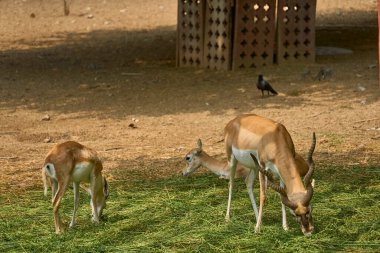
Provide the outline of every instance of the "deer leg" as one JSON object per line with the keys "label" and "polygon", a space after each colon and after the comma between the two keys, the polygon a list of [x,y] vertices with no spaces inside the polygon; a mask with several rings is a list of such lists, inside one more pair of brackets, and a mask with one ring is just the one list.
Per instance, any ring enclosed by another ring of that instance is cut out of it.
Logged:
{"label": "deer leg", "polygon": [[58,186],[58,182],[54,179],[49,180],[51,181],[52,197],[52,203],[54,200],[54,198],[57,192]]}
{"label": "deer leg", "polygon": [[99,216],[97,202],[97,193],[99,189],[98,190],[99,181],[103,180],[102,179],[102,178],[97,176],[93,174],[91,178],[91,183],[90,187],[91,195],[91,203],[93,218],[93,222],[98,223],[99,221]]}
{"label": "deer leg", "polygon": [[260,172],[259,174],[260,190],[260,201],[259,212],[255,229],[255,232],[258,233],[260,232],[260,226],[261,228],[263,210],[265,199],[266,182],[265,181],[266,178],[263,173]]}
{"label": "deer leg", "polygon": [[79,203],[79,183],[75,182],[73,183],[74,199],[74,208],[72,218],[70,225],[70,228],[74,227],[75,223],[75,218]]}
{"label": "deer leg", "polygon": [[235,157],[232,154],[229,163],[230,176],[229,181],[229,192],[227,209],[225,218],[228,222],[230,219],[230,212],[232,196],[232,192],[234,185],[235,174],[237,165],[237,161]]}
{"label": "deer leg", "polygon": [[63,232],[63,227],[59,214],[59,206],[62,198],[67,188],[67,186],[69,182],[69,178],[65,179],[61,179],[63,180],[59,183],[58,184],[58,189],[54,197],[53,202],[54,218],[55,222],[56,234],[61,234],[59,233]]}
{"label": "deer leg", "polygon": [[[289,229],[287,222],[286,211],[285,205],[284,205],[281,200],[281,203],[282,217],[282,226],[285,231],[288,231]],[[281,181],[280,183],[281,187],[284,187],[284,183]],[[280,199],[281,199],[281,195],[279,193]]]}
{"label": "deer leg", "polygon": [[258,219],[258,211],[254,196],[253,189],[253,185],[256,175],[256,171],[252,169],[251,169],[249,174],[247,178],[245,179],[248,193],[250,198],[253,210],[254,211],[256,220]]}

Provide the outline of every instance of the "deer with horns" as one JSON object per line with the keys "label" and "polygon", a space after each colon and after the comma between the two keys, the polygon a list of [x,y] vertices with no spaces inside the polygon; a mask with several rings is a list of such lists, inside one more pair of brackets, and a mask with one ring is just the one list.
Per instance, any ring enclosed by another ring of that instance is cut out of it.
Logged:
{"label": "deer with horns", "polygon": [[[239,116],[229,122],[225,128],[225,145],[228,159],[228,163],[224,164],[210,157],[199,149],[187,154],[186,159],[188,165],[183,172],[185,176],[189,174],[196,168],[202,165],[212,167],[214,171],[229,171],[226,174],[230,179],[226,220],[229,220],[232,196],[232,192],[237,171],[240,176],[245,167],[250,169],[249,173],[245,177],[248,190],[256,218],[256,223],[255,232],[259,232],[261,227],[262,213],[265,197],[265,174],[269,179],[269,186],[281,194],[282,208],[282,221],[284,230],[288,230],[285,206],[289,207],[291,211],[296,217],[301,226],[302,232],[306,235],[310,235],[313,231],[313,224],[310,204],[313,193],[313,188],[311,180],[314,170],[314,164],[312,157],[316,142],[314,133],[312,144],[308,154],[307,162],[299,155],[295,151],[294,145],[289,133],[283,125],[272,120],[252,114],[248,114]],[[252,190],[250,190],[257,175],[259,175],[260,189],[260,202],[259,211],[257,209]],[[281,185],[278,186],[273,183],[272,173],[280,178]],[[239,162],[243,167],[238,167]],[[300,179],[303,175],[305,180]],[[263,168],[260,164],[264,164]],[[255,159],[252,159],[252,154]]]}

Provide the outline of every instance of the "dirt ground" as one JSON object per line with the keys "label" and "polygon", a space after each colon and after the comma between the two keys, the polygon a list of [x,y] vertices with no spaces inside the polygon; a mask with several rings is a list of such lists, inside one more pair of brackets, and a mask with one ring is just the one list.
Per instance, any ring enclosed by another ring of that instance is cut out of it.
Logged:
{"label": "dirt ground", "polygon": [[[225,124],[237,115],[252,112],[274,119],[284,124],[292,135],[297,150],[304,156],[311,141],[312,131],[317,133],[317,148],[315,154],[318,170],[331,163],[345,167],[353,165],[364,166],[380,166],[380,90],[378,84],[377,41],[376,15],[369,8],[361,13],[365,16],[363,23],[355,17],[355,27],[331,27],[331,16],[326,27],[320,19],[317,34],[317,46],[331,46],[351,49],[354,53],[347,55],[317,56],[317,63],[304,66],[268,67],[264,69],[232,72],[175,67],[176,37],[176,0],[124,0],[77,0],[72,2],[70,17],[63,16],[62,0],[1,0],[0,8],[0,192],[15,192],[41,188],[40,169],[46,154],[53,145],[68,140],[76,140],[97,150],[104,161],[105,173],[111,182],[122,181],[127,185],[135,179],[159,179],[178,175],[184,166],[183,156],[195,145],[198,138],[203,140],[204,150],[224,160],[223,129]],[[280,93],[279,96],[262,98],[255,86],[258,73],[263,73]],[[314,79],[322,66],[332,69],[332,77],[321,81]],[[51,120],[42,120],[48,114]]]}

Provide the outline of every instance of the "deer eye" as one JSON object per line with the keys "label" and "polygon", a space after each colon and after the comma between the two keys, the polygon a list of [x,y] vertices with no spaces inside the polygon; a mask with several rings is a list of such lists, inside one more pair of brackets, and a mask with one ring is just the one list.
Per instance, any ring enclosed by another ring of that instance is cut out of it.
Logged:
{"label": "deer eye", "polygon": [[185,160],[186,158],[186,161],[190,162],[191,160],[191,156],[186,156]]}

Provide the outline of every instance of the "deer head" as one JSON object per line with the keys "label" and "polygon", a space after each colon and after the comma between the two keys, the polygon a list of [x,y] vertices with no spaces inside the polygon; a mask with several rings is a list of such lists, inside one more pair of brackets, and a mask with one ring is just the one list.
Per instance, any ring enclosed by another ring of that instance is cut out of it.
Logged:
{"label": "deer head", "polygon": [[276,191],[280,194],[282,203],[290,208],[291,213],[295,216],[297,221],[301,226],[303,234],[308,236],[312,234],[314,228],[313,225],[313,221],[311,211],[311,206],[310,204],[313,194],[312,176],[314,171],[314,163],[312,157],[316,144],[316,140],[315,133],[313,133],[312,143],[308,153],[307,161],[309,169],[307,173],[304,177],[303,181],[306,192],[301,192],[290,197],[287,195],[286,188],[281,186],[274,183],[272,174],[259,164],[255,156],[251,154],[251,156],[260,172],[267,176],[268,180],[268,184],[272,189]]}
{"label": "deer head", "polygon": [[188,176],[198,169],[202,164],[200,157],[200,156],[202,152],[202,142],[199,138],[197,142],[197,147],[189,152],[185,157],[187,164],[186,168],[184,168],[182,173],[183,175],[184,176]]}

